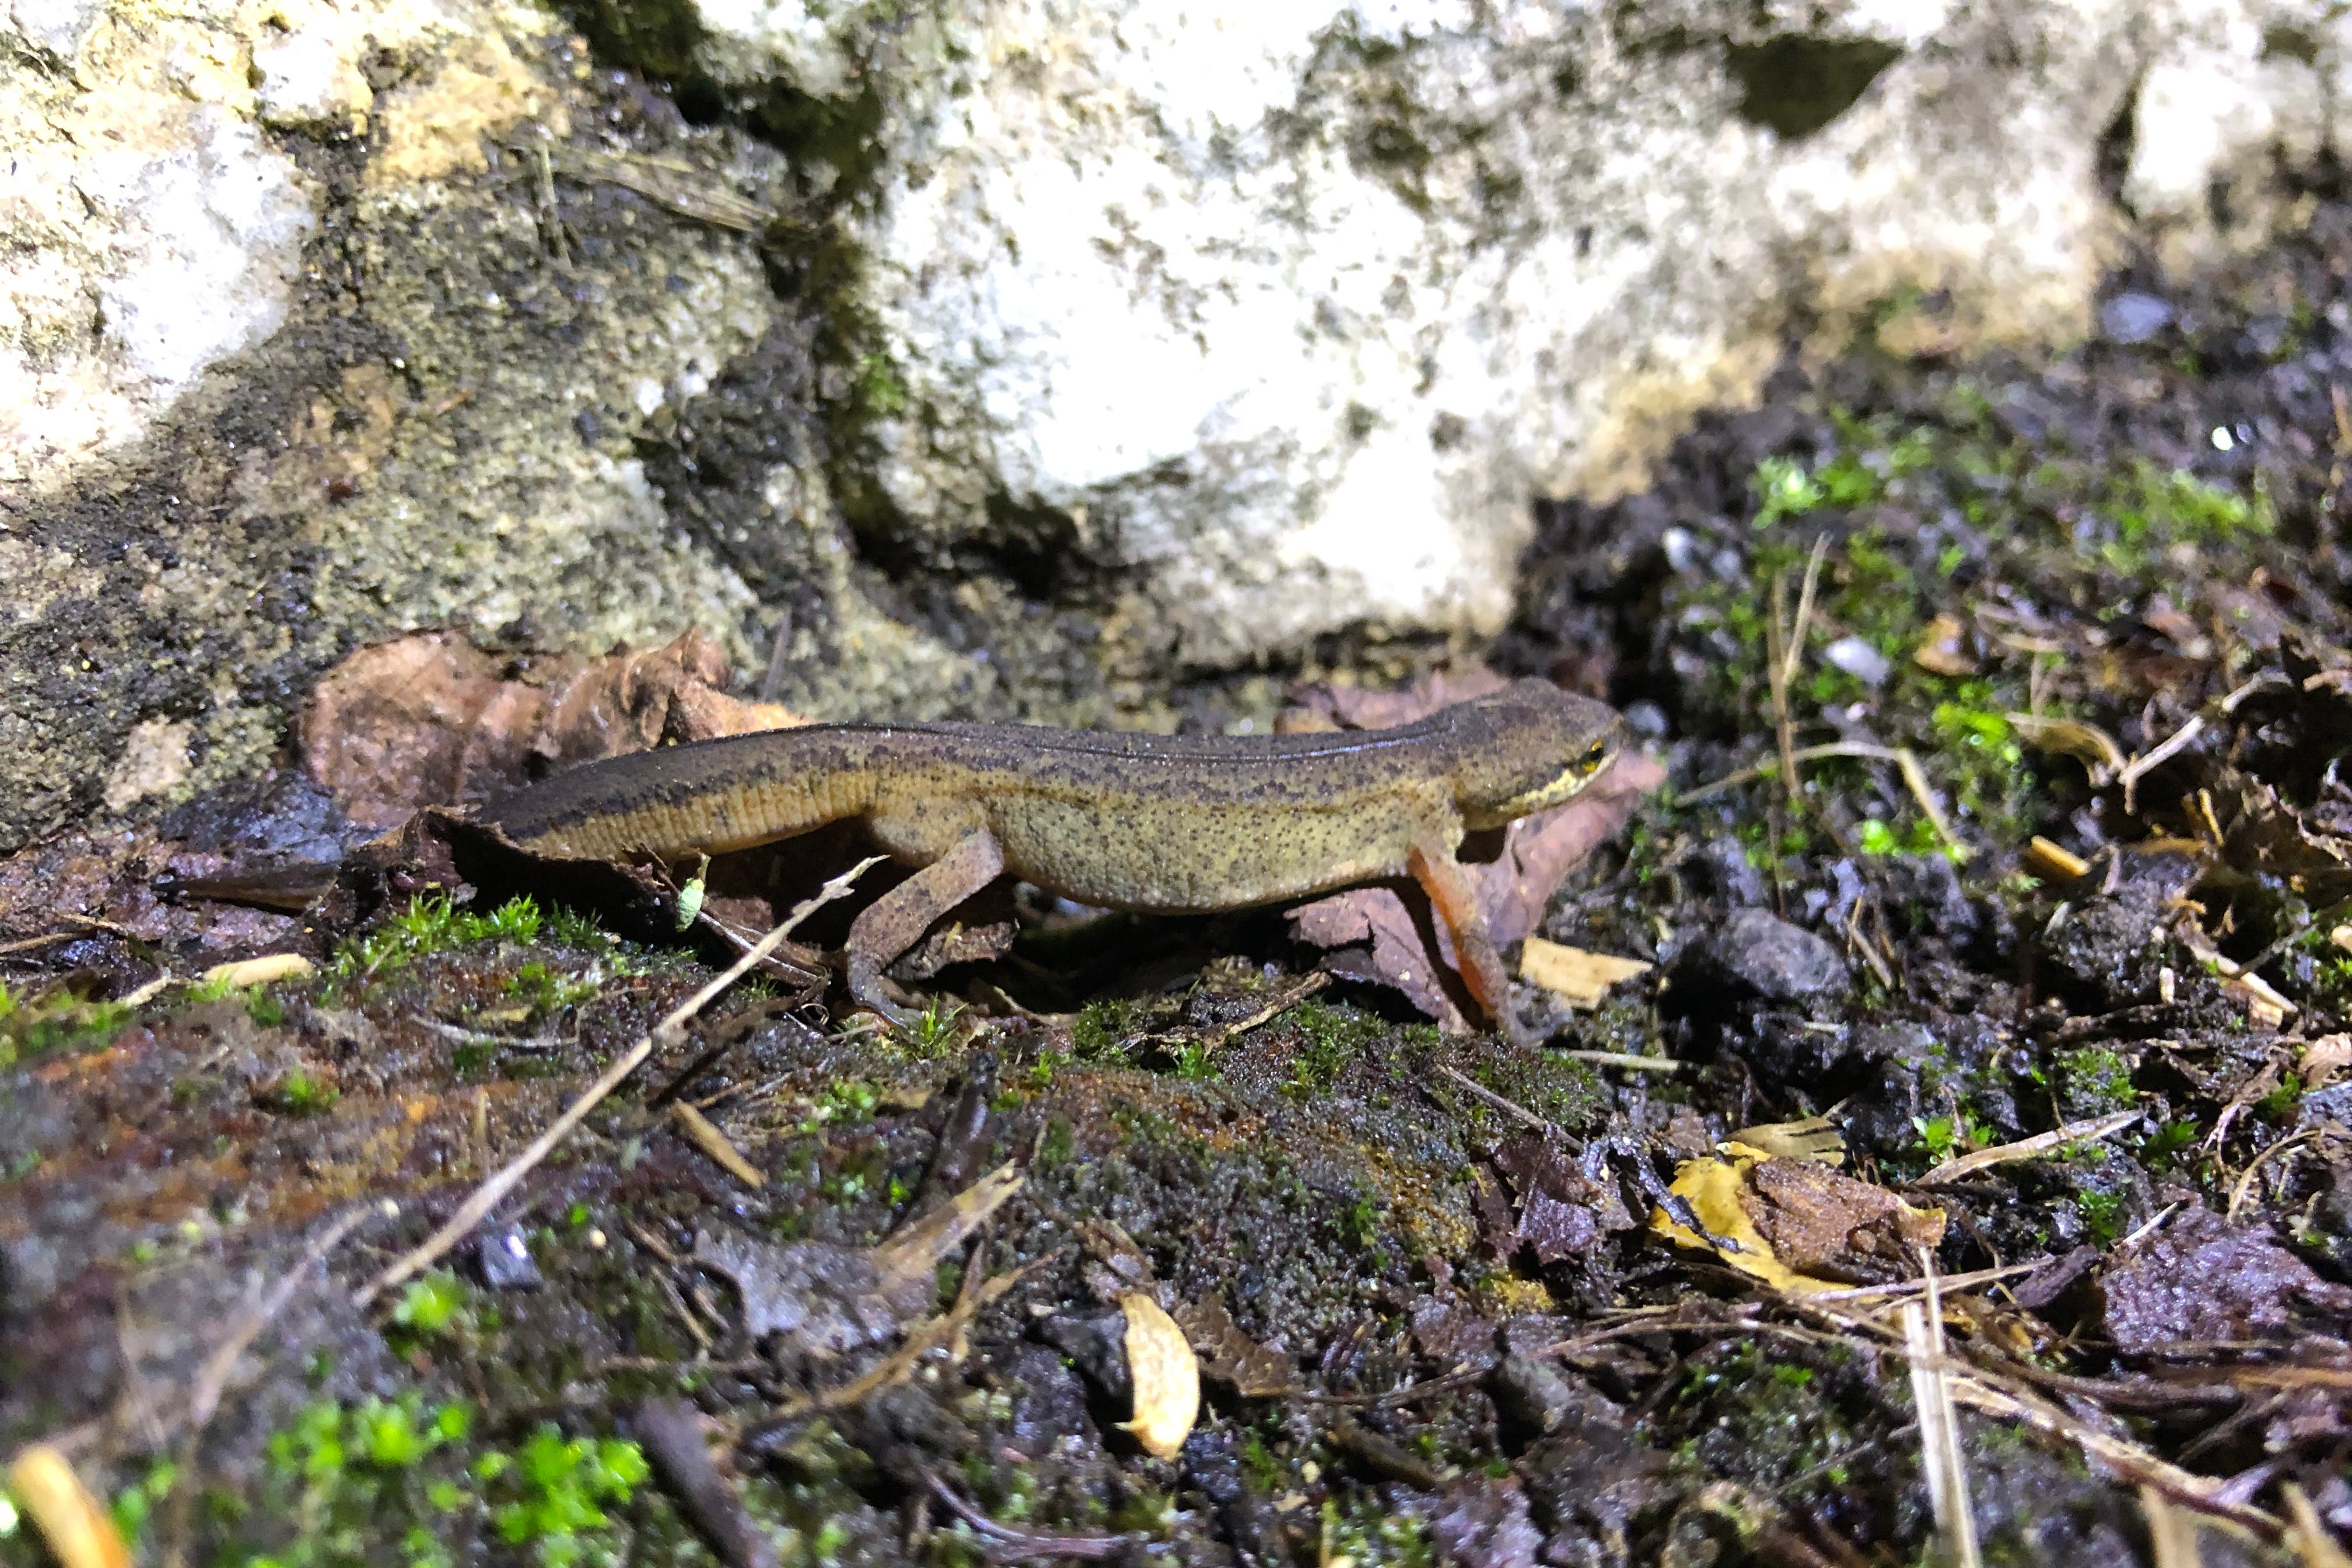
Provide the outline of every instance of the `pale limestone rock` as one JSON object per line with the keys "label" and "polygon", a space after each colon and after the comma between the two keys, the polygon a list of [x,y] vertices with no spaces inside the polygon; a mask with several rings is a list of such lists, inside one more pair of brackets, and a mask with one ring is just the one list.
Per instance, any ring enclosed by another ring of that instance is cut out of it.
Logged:
{"label": "pale limestone rock", "polygon": [[[1909,289],[1949,291],[1951,320],[1885,340],[1919,350],[2077,335],[2126,216],[2099,188],[2098,149],[2141,78],[2128,195],[2199,255],[2208,185],[2269,155],[2316,156],[2347,48],[2323,6],[2225,0],[1752,5],[1711,0],[1635,9],[1436,0],[1007,1],[936,11],[705,0],[706,60],[722,78],[841,99],[872,85],[885,100],[881,186],[850,226],[866,264],[850,312],[873,327],[869,391],[882,488],[916,528],[979,538],[1005,506],[1062,514],[1076,550],[1134,584],[1129,615],[1164,627],[1179,658],[1217,666],[1260,658],[1356,622],[1484,634],[1499,626],[1536,495],[1623,489],[1698,406],[1750,399],[1800,318],[1833,343],[1874,304]],[[1771,50],[1790,38],[1885,65],[1842,113],[1784,135]]]}

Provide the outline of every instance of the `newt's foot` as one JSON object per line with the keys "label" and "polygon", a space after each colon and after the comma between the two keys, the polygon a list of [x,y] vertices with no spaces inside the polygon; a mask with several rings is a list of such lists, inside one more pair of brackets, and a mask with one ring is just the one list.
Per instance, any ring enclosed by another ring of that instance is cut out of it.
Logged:
{"label": "newt's foot", "polygon": [[847,989],[852,999],[857,1005],[876,1013],[890,1023],[900,1027],[909,1027],[920,1016],[919,1011],[901,1005],[885,993],[880,963],[869,956],[852,952],[846,966]]}

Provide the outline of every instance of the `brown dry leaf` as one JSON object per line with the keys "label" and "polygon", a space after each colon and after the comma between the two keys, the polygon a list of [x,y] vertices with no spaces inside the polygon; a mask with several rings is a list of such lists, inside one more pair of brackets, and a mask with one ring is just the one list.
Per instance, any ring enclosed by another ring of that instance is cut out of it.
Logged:
{"label": "brown dry leaf", "polygon": [[1913,662],[1932,674],[1958,679],[1977,673],[1977,663],[1963,650],[1963,626],[1956,616],[1947,614],[1938,616],[1924,629],[1921,639],[1911,654]]}
{"label": "brown dry leaf", "polygon": [[1525,939],[1519,963],[1521,976],[1562,996],[1573,1006],[1596,1007],[1614,984],[1649,972],[1653,965],[1645,962],[1595,952],[1532,936]]}
{"label": "brown dry leaf", "polygon": [[1777,1289],[1794,1294],[1820,1292],[1895,1276],[1908,1267],[1915,1248],[1940,1243],[1945,1225],[1944,1210],[1915,1208],[1892,1193],[1803,1159],[1775,1159],[1760,1149],[1726,1141],[1715,1155],[1683,1163],[1670,1190],[1685,1200],[1708,1233],[1735,1244],[1738,1250],[1722,1250],[1658,1208],[1651,1215],[1651,1229],[1686,1247],[1712,1250],[1730,1266]]}
{"label": "brown dry leaf", "polygon": [[131,1555],[109,1511],[89,1491],[59,1452],[47,1443],[33,1444],[18,1454],[7,1470],[8,1489],[37,1527],[61,1568],[130,1568]]}
{"label": "brown dry leaf", "polygon": [[2326,1087],[2336,1074],[2352,1066],[2352,1035],[2332,1034],[2310,1041],[2303,1047],[2298,1060],[2298,1072],[2307,1089]]}
{"label": "brown dry leaf", "polygon": [[1149,1295],[1137,1290],[1123,1297],[1119,1305],[1127,1321],[1124,1342],[1133,1389],[1133,1419],[1119,1426],[1133,1435],[1147,1452],[1164,1460],[1179,1454],[1197,1418],[1200,1402],[1200,1366],[1182,1328]]}
{"label": "brown dry leaf", "polygon": [[[1466,867],[1496,947],[1505,949],[1534,931],[1554,889],[1598,845],[1620,830],[1643,795],[1664,782],[1664,767],[1648,753],[1628,752],[1584,794],[1560,806],[1511,823],[1496,860]],[[1469,1027],[1431,952],[1449,967],[1456,963],[1448,934],[1431,918],[1420,892],[1377,887],[1352,889],[1300,906],[1288,913],[1296,938],[1326,950],[1369,949],[1336,956],[1333,968],[1395,988],[1450,1033]],[[1507,682],[1490,671],[1475,668],[1451,677],[1442,673],[1404,692],[1371,692],[1318,686],[1303,692],[1276,727],[1386,727],[1411,721],[1439,707],[1498,689]]]}
{"label": "brown dry leaf", "polygon": [[870,1254],[887,1290],[903,1284],[918,1288],[929,1286],[935,1279],[938,1266],[1024,1186],[1024,1177],[1010,1162],[983,1175],[947,1203],[919,1216],[874,1248]]}
{"label": "brown dry leaf", "polygon": [[1181,1307],[1174,1316],[1200,1361],[1201,1370],[1244,1397],[1270,1397],[1296,1392],[1299,1386],[1291,1362],[1251,1339],[1236,1323],[1220,1299],[1211,1296]]}
{"label": "brown dry leaf", "polygon": [[700,632],[688,631],[661,648],[638,653],[622,649],[586,665],[566,655],[506,659],[477,649],[457,632],[418,633],[357,650],[321,679],[297,727],[307,768],[354,822],[390,828],[424,805],[471,805],[548,770],[676,742],[680,742],[806,722],[788,709],[731,698],[721,689],[729,673],[723,652]]}
{"label": "brown dry leaf", "polygon": [[1565,1155],[1559,1145],[1539,1133],[1521,1133],[1507,1140],[1495,1152],[1494,1164],[1507,1178],[1517,1200],[1517,1225],[1507,1227],[1490,1224],[1489,1232],[1508,1252],[1522,1245],[1531,1249],[1540,1264],[1588,1256],[1607,1233],[1631,1229],[1635,1224],[1612,1183],[1597,1183]]}
{"label": "brown dry leaf", "polygon": [[725,1227],[697,1235],[694,1260],[734,1281],[742,1301],[745,1331],[755,1342],[774,1335],[806,1354],[827,1358],[893,1339],[929,1304],[936,1288],[938,1266],[1022,1187],[1024,1178],[1009,1164],[991,1173],[870,1250],[825,1242],[770,1243]]}

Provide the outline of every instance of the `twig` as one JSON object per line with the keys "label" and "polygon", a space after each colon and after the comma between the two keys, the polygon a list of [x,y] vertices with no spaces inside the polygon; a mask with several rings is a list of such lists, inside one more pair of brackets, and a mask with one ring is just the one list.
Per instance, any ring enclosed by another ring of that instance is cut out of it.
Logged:
{"label": "twig", "polygon": [[[1943,810],[1935,800],[1926,774],[1916,755],[1907,749],[1855,742],[1839,742],[1796,749],[1787,759],[1794,763],[1830,759],[1873,760],[1895,763],[1921,810],[1948,848],[1966,854],[1968,848],[1957,838]],[[1771,769],[1765,764],[1734,771],[1681,798],[1686,803],[1693,803],[1766,775]]]}
{"label": "twig", "polygon": [[2117,777],[2125,791],[2125,808],[2127,813],[2136,813],[2136,788],[2140,779],[2189,745],[2205,728],[2205,720],[2200,715],[2192,717],[2164,742],[2145,755],[2136,758],[2123,768]]}
{"label": "twig", "polygon": [[0,957],[55,943],[77,939],[77,933],[67,931],[55,931],[47,933],[0,943]]}
{"label": "twig", "polygon": [[1612,1067],[1633,1070],[1675,1074],[1685,1070],[1688,1064],[1678,1058],[1613,1052],[1578,1049],[1553,1053],[1562,1057],[1597,1066]]}
{"label": "twig", "polygon": [[[1816,1304],[1865,1300],[1884,1297],[1905,1295],[1928,1288],[1929,1279],[1921,1278],[1815,1293],[1808,1299]],[[1962,1289],[2031,1272],[2046,1265],[2048,1258],[1936,1278],[1935,1282],[1939,1291]]]}
{"label": "twig", "polygon": [[1793,721],[1787,696],[1795,657],[1789,646],[1783,622],[1786,599],[1786,573],[1779,570],[1770,580],[1769,610],[1767,625],[1767,673],[1783,790],[1792,805],[1801,805],[1801,783],[1797,770],[1793,742]]}
{"label": "twig", "polygon": [[968,1502],[935,1473],[926,1469],[922,1472],[931,1492],[982,1540],[982,1554],[991,1561],[1017,1561],[1034,1558],[1066,1557],[1088,1560],[1117,1556],[1144,1539],[1131,1531],[1109,1535],[1049,1535],[1032,1532],[999,1521]]}
{"label": "twig", "polygon": [[1932,1514],[1952,1568],[1981,1568],[1967,1473],[1960,1444],[1943,1330],[1942,1306],[1933,1255],[1920,1248],[1926,1300],[1905,1303],[1902,1311],[1905,1342],[1910,1363],[1910,1378],[1922,1448],[1922,1468],[1928,1485]]}
{"label": "twig", "polygon": [[207,1358],[190,1391],[186,1417],[188,1427],[183,1447],[190,1451],[213,1415],[238,1362],[263,1331],[278,1317],[309,1280],[310,1274],[364,1219],[394,1207],[388,1204],[361,1205],[341,1215],[307,1247],[297,1263],[279,1279],[265,1297],[236,1322],[226,1341]]}
{"label": "twig", "polygon": [[1784,652],[1783,687],[1792,683],[1799,671],[1814,607],[1817,586],[1829,542],[1829,535],[1824,532],[1817,535],[1809,555],[1796,614]]}
{"label": "twig", "polygon": [[728,1138],[727,1134],[693,1105],[680,1101],[670,1105],[670,1114],[702,1152],[746,1186],[756,1190],[764,1186],[765,1177]]}
{"label": "twig", "polygon": [[2035,1158],[2070,1143],[2104,1139],[2140,1121],[2141,1111],[2130,1110],[2065,1124],[2046,1132],[1966,1154],[1937,1165],[1909,1185],[1931,1185],[1955,1181],[1976,1171],[2001,1163]]}
{"label": "twig", "polygon": [[618,1059],[515,1159],[481,1183],[454,1215],[429,1237],[353,1294],[353,1306],[362,1308],[435,1261],[481,1222],[564,1137],[641,1065],[658,1045],[676,1042],[691,1018],[784,942],[817,908],[848,894],[858,877],[886,858],[874,855],[825,883],[819,892],[803,902],[751,950],[669,1014]]}
{"label": "twig", "polygon": [[2252,1195],[2256,1176],[2265,1163],[2276,1156],[2312,1140],[2316,1134],[2315,1130],[2307,1129],[2279,1140],[2257,1153],[2234,1184],[2225,1217],[2233,1223]]}
{"label": "twig", "polygon": [[1476,1099],[1549,1137],[1560,1138],[1564,1136],[1559,1126],[1505,1097],[1482,1086],[1449,1065],[1440,1063],[1436,1070]]}

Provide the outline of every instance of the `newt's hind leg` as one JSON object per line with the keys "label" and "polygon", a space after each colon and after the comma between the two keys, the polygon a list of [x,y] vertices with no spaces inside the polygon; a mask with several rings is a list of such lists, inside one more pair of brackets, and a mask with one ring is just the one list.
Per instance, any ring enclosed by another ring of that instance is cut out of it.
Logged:
{"label": "newt's hind leg", "polygon": [[1517,1046],[1531,1043],[1511,1009],[1507,973],[1467,875],[1450,849],[1418,844],[1407,855],[1407,869],[1429,898],[1435,915],[1444,923],[1454,945],[1460,974],[1475,1001]]}
{"label": "newt's hind leg", "polygon": [[940,917],[991,883],[1004,868],[1003,850],[992,834],[983,826],[961,839],[947,852],[861,912],[851,928],[846,949],[848,990],[854,1000],[900,1024],[909,1022],[907,1010],[890,1002],[880,991],[881,971],[916,943]]}

